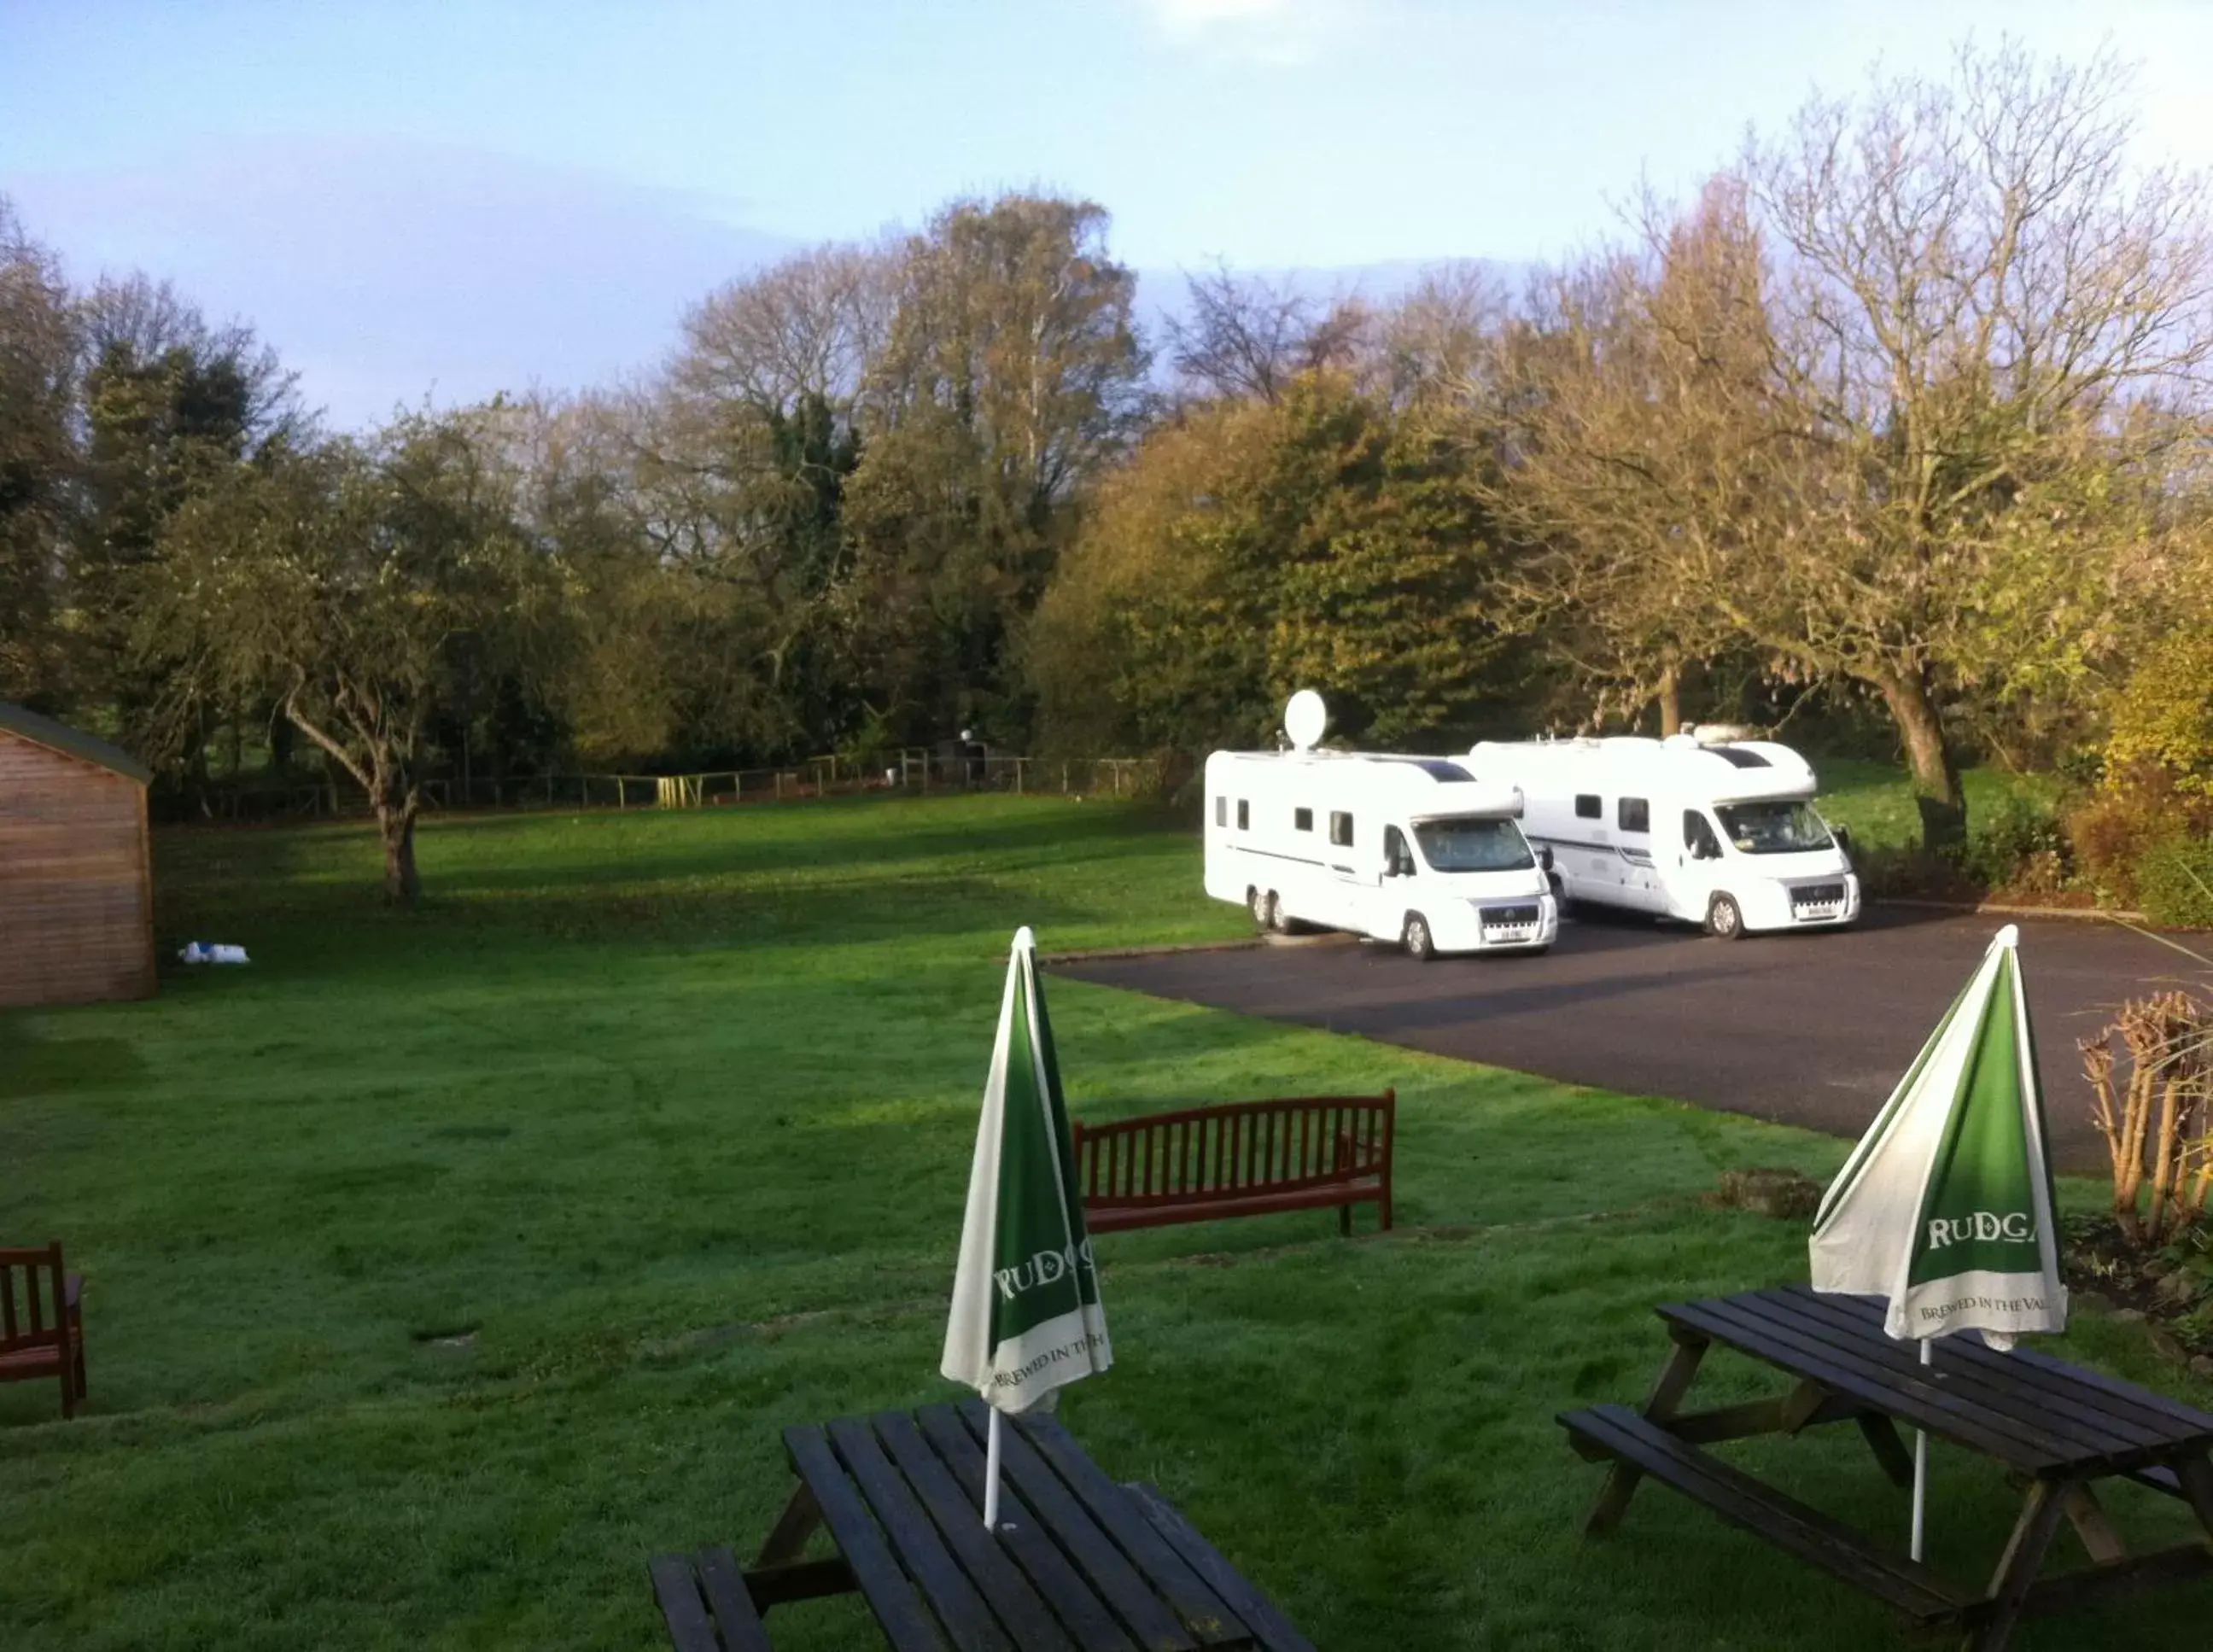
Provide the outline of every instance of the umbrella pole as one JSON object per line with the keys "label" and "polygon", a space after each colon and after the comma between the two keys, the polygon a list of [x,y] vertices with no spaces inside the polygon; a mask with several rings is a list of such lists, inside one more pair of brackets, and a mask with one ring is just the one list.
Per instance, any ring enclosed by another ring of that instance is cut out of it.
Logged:
{"label": "umbrella pole", "polygon": [[[1923,1557],[1928,1462],[1928,1437],[1925,1430],[1916,1429],[1913,1500],[1910,1549],[1911,1558],[1918,1563]],[[1920,1362],[1925,1369],[1932,1365],[1932,1340],[1924,1338],[1920,1344]]]}
{"label": "umbrella pole", "polygon": [[987,1444],[987,1466],[984,1509],[984,1521],[987,1530],[996,1531],[998,1524],[1002,1447],[1002,1414],[997,1406],[989,1407]]}

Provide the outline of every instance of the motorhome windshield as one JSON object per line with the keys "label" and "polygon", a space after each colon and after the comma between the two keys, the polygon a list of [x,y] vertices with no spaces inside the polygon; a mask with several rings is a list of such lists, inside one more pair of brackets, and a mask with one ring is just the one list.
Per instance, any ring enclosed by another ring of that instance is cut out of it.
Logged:
{"label": "motorhome windshield", "polygon": [[1444,818],[1416,822],[1411,828],[1425,862],[1438,873],[1513,871],[1529,869],[1535,863],[1528,845],[1516,825],[1510,820],[1494,818]]}
{"label": "motorhome windshield", "polygon": [[1755,855],[1806,852],[1832,848],[1834,840],[1819,814],[1805,802],[1777,801],[1716,806],[1716,812],[1728,837],[1740,851]]}

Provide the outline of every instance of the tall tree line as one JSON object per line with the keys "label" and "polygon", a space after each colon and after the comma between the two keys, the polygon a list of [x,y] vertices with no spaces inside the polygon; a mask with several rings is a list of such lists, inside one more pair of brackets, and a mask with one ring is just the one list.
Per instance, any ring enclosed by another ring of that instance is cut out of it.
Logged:
{"label": "tall tree line", "polygon": [[[1944,81],[1875,78],[1856,98],[1814,101],[1778,135],[1755,139],[1689,204],[1647,201],[1631,235],[1539,277],[1512,303],[1448,271],[1387,311],[1295,307],[1260,285],[1210,285],[1176,355],[1192,393],[1106,491],[1046,606],[1063,659],[1120,661],[1133,676],[1106,717],[1125,737],[1174,741],[1271,728],[1274,698],[1293,678],[1344,698],[1356,735],[1466,734],[1484,704],[1521,723],[1673,731],[1687,715],[1770,722],[1810,705],[1854,719],[1904,757],[1918,793],[1925,842],[1946,850],[1965,833],[1964,755],[1996,747],[2039,761],[2095,751],[2131,670],[2202,606],[2212,560],[2205,487],[2213,332],[2213,241],[2201,179],[2130,165],[2126,78],[2112,63],[2042,63],[2011,48],[1963,54]],[[1335,399],[1430,462],[1361,479],[1309,435],[1314,405]],[[1434,503],[1453,499],[1452,570],[1435,580]],[[1083,692],[1097,665],[1068,674],[1065,716],[1099,717]],[[1348,492],[1379,506],[1360,534],[1338,528]],[[1407,687],[1376,695],[1377,668],[1419,657]],[[1244,519],[1295,502],[1295,523]],[[1318,654],[1297,627],[1312,620],[1330,644]]]}
{"label": "tall tree line", "polygon": [[704,299],[665,369],[636,388],[399,415],[378,431],[334,436],[302,413],[290,377],[245,327],[213,326],[167,287],[137,279],[76,294],[11,215],[0,223],[0,692],[111,726],[185,786],[213,771],[323,765],[359,784],[385,830],[387,892],[411,899],[422,781],[435,766],[530,773],[558,763],[697,765],[783,759],[837,748],[863,755],[977,725],[1001,741],[1025,738],[1032,712],[1017,644],[1092,486],[1134,439],[1147,406],[1147,358],[1130,320],[1135,278],[1107,253],[1106,214],[1088,203],[1017,195],[953,204],[913,235],[802,254]]}
{"label": "tall tree line", "polygon": [[[1321,688],[1351,738],[1409,746],[1484,733],[1821,719],[1905,757],[1933,845],[1962,831],[1961,762],[1992,748],[2027,760],[2097,751],[2153,661],[2199,659],[2170,637],[2210,605],[2205,470],[2213,243],[2197,179],[2130,165],[2125,79],[2111,63],[2045,64],[2008,48],[1966,55],[1943,80],[1877,79],[1747,147],[1689,202],[1647,201],[1624,236],[1509,291],[1476,266],[1443,266],[1387,305],[1204,271],[1152,352],[1098,205],[1030,193],[954,202],[914,233],[808,251],[703,297],[666,363],[633,386],[399,416],[378,431],[327,433],[248,328],[211,324],[169,288],[138,277],[72,291],[52,256],[0,208],[0,694],[102,722],[155,756],[182,796],[215,777],[310,768],[352,777],[384,821],[390,892],[412,894],[412,829],[427,772],[536,773],[562,764],[694,766],[881,751],[975,728],[1006,745],[1186,752],[1269,738],[1288,691]],[[2173,748],[2174,672],[2161,669],[2156,725],[2126,750]]]}

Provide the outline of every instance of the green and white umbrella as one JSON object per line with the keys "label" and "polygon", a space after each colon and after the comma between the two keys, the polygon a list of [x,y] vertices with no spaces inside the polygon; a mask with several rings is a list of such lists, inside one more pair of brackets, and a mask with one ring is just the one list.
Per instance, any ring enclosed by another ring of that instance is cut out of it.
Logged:
{"label": "green and white umbrella", "polygon": [[[1993,1345],[2009,1348],[2016,1334],[2064,1331],[2068,1296],[2059,1272],[2052,1186],[2034,1050],[2018,955],[2018,929],[2009,924],[1997,933],[1966,987],[1955,1000],[1825,1195],[1810,1241],[1812,1285],[1820,1291],[1880,1295],[1887,1301],[1886,1330],[1893,1338],[1918,1340],[1927,1364],[1933,1338],[1974,1329]],[[1917,1439],[1911,1554],[1921,1555],[1926,1484],[1926,1436]]]}
{"label": "green and white umbrella", "polygon": [[1036,962],[1033,934],[1025,926],[1015,936],[990,1073],[985,1091],[942,1366],[944,1377],[972,1387],[991,1405],[985,1516],[987,1527],[997,1527],[1002,1414],[1028,1411],[1071,1381],[1110,1367],[1112,1356],[1076,1173],[1066,1111]]}

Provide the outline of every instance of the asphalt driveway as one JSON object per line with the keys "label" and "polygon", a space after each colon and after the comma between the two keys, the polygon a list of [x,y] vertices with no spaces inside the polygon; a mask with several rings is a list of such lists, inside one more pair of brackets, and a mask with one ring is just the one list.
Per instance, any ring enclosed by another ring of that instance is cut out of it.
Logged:
{"label": "asphalt driveway", "polygon": [[[1073,978],[1338,1031],[1618,1091],[1658,1095],[1855,1137],[1864,1130],[2003,919],[1878,906],[1852,930],[1711,941],[1690,930],[1632,918],[1586,917],[1564,924],[1558,944],[1545,956],[1448,959],[1423,966],[1390,948],[1334,938],[1252,949],[1063,962],[1054,971]],[[2055,1153],[2064,1168],[2098,1173],[2106,1166],[2075,1044],[2102,1026],[2115,1002],[2155,987],[2213,982],[2213,972],[2157,942],[2116,926],[2075,920],[2021,920],[2021,950]],[[2183,937],[2212,957],[2203,937]]]}

